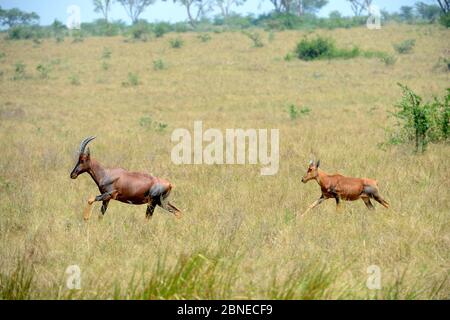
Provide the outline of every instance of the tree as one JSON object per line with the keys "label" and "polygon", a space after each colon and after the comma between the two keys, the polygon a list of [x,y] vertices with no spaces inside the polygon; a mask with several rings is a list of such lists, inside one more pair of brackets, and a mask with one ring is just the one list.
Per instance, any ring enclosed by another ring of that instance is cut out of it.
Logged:
{"label": "tree", "polygon": [[16,8],[5,10],[0,7],[0,24],[4,26],[11,28],[18,25],[29,25],[38,23],[40,17],[34,12],[28,13]]}
{"label": "tree", "polygon": [[433,21],[437,19],[440,15],[441,10],[439,6],[437,5],[430,5],[423,2],[419,2],[415,4],[417,12],[421,18],[426,20]]}
{"label": "tree", "polygon": [[111,0],[93,0],[94,10],[97,13],[101,13],[103,16],[105,21],[108,23],[108,17],[111,6],[113,1]]}
{"label": "tree", "polygon": [[130,18],[131,19],[133,24],[135,24],[139,21],[139,17],[145,10],[148,7],[156,1],[154,0],[117,0],[124,8],[127,14]]}
{"label": "tree", "polygon": [[223,17],[225,18],[229,17],[229,16],[231,12],[231,8],[234,6],[239,6],[245,3],[246,0],[216,0],[215,2],[221,11]]}
{"label": "tree", "polygon": [[184,6],[185,6],[187,13],[189,21],[189,24],[193,27],[195,27],[202,16],[206,11],[210,10],[212,4],[212,0],[173,0],[174,3],[178,2],[179,3]]}
{"label": "tree", "polygon": [[450,11],[450,0],[437,0],[438,3],[440,7],[444,14],[448,14]]}
{"label": "tree", "polygon": [[315,13],[318,11],[328,3],[328,0],[294,0],[293,3],[293,7],[297,9],[296,10],[297,14],[300,16],[306,13]]}
{"label": "tree", "polygon": [[361,16],[364,11],[366,10],[368,11],[372,3],[372,0],[348,0],[346,1],[350,2],[351,8],[355,16]]}
{"label": "tree", "polygon": [[275,11],[279,13],[294,14],[294,13],[300,16],[304,15],[306,13],[315,13],[328,3],[328,0],[269,0],[275,6]]}
{"label": "tree", "polygon": [[409,6],[403,6],[401,7],[400,8],[400,16],[403,20],[408,21],[412,20],[414,17],[413,7]]}

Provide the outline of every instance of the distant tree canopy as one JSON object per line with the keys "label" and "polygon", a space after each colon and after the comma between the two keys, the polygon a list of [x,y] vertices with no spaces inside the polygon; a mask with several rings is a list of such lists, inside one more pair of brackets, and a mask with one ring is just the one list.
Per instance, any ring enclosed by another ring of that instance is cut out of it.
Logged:
{"label": "distant tree canopy", "polygon": [[16,8],[11,9],[7,10],[0,8],[0,23],[2,26],[6,26],[10,28],[20,25],[27,25],[38,24],[40,17],[34,12],[27,13]]}
{"label": "distant tree canopy", "polygon": [[234,6],[239,6],[245,3],[247,1],[245,0],[216,0],[215,2],[216,6],[220,9],[222,17],[226,19],[227,18],[232,14],[231,8]]}
{"label": "distant tree canopy", "polygon": [[437,5],[427,4],[423,2],[419,2],[415,4],[416,10],[419,16],[420,17],[425,20],[434,21],[439,18],[441,14],[441,10],[439,6]]}
{"label": "distant tree canopy", "polygon": [[140,15],[152,4],[156,1],[154,0],[117,0],[124,8],[127,14],[130,18],[133,24],[134,24],[138,23]]}
{"label": "distant tree canopy", "polygon": [[303,15],[306,13],[315,13],[327,4],[329,0],[270,0],[274,7],[275,12],[280,13],[295,14],[299,16]]}
{"label": "distant tree canopy", "polygon": [[438,3],[440,7],[444,14],[448,14],[450,11],[450,0],[437,0]]}
{"label": "distant tree canopy", "polygon": [[196,26],[198,22],[206,12],[210,10],[213,4],[213,0],[173,0],[174,3],[178,3],[185,7],[190,25],[194,28]]}
{"label": "distant tree canopy", "polygon": [[[102,15],[95,21],[81,23],[81,29],[76,33],[85,36],[110,36],[123,35],[145,40],[153,33],[156,37],[161,37],[168,32],[184,32],[192,30],[207,32],[221,30],[223,26],[228,30],[240,30],[252,27],[259,27],[268,30],[294,30],[318,28],[334,29],[339,28],[350,28],[365,25],[371,4],[374,0],[346,0],[347,8],[352,10],[353,15],[345,15],[336,10],[330,12],[327,18],[315,15],[318,11],[328,4],[329,0],[257,0],[269,2],[273,5],[273,10],[256,16],[252,14],[243,15],[232,11],[237,7],[244,4],[246,0],[92,0],[94,11]],[[39,16],[33,12],[24,12],[17,8],[7,9],[0,8],[0,27],[7,29],[7,39],[32,39],[48,37],[57,37],[62,38],[72,34],[62,22],[55,20],[52,24],[45,26],[39,25]],[[383,24],[391,21],[413,23],[433,23],[438,22],[446,27],[450,27],[450,0],[437,0],[434,4],[427,1],[421,0],[410,6],[403,6],[396,12],[380,11]],[[153,23],[141,18],[143,14],[156,1],[172,1],[184,7],[186,11],[186,21],[173,23],[165,22],[157,22]],[[122,6],[132,22],[131,26],[123,21],[112,21],[109,15],[114,5]]]}
{"label": "distant tree canopy", "polygon": [[361,16],[364,11],[369,11],[369,8],[372,4],[372,0],[347,0],[350,4],[350,6],[352,10],[355,17],[357,17]]}
{"label": "distant tree canopy", "polygon": [[412,20],[414,17],[414,8],[410,6],[403,6],[401,7],[400,8],[400,12],[399,16],[404,20]]}
{"label": "distant tree canopy", "polygon": [[103,15],[104,20],[108,23],[109,19],[108,21],[109,11],[110,11],[113,0],[93,0],[94,10],[95,12],[100,13]]}

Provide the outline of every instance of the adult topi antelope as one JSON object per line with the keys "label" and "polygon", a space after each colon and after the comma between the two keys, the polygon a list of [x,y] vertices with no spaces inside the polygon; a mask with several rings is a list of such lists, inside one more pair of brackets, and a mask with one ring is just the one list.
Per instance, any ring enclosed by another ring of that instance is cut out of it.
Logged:
{"label": "adult topi antelope", "polygon": [[338,209],[340,204],[340,199],[351,201],[362,199],[368,209],[375,209],[370,200],[371,198],[382,204],[385,208],[389,208],[389,204],[382,197],[379,192],[376,180],[364,178],[356,178],[346,177],[339,174],[329,175],[319,169],[320,159],[315,165],[313,160],[311,160],[306,173],[301,182],[306,183],[311,180],[316,180],[320,187],[322,192],[321,197],[312,204],[308,208],[303,214],[317,206],[327,199],[334,198]]}
{"label": "adult topi antelope", "polygon": [[129,172],[121,168],[104,168],[98,161],[91,157],[88,143],[96,138],[94,137],[88,137],[81,142],[77,163],[71,173],[70,178],[75,179],[81,174],[87,172],[92,178],[97,185],[101,194],[88,200],[88,205],[84,212],[84,220],[89,220],[92,204],[97,201],[102,201],[101,213],[104,215],[107,209],[110,200],[115,200],[130,204],[138,205],[147,204],[146,217],[148,219],[152,217],[154,210],[157,205],[174,214],[177,218],[181,218],[181,211],[171,204],[167,199],[173,186],[167,181],[144,173],[134,172]]}

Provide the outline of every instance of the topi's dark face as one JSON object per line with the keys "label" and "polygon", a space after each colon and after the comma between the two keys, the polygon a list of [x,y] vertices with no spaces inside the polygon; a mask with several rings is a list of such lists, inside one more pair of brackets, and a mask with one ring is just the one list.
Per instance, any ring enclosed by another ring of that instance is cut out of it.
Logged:
{"label": "topi's dark face", "polygon": [[72,171],[70,175],[71,179],[76,179],[78,176],[79,175],[87,171],[90,167],[90,158],[89,154],[84,153],[79,155],[79,158],[77,163]]}
{"label": "topi's dark face", "polygon": [[320,162],[319,160],[315,165],[313,161],[311,161],[308,167],[306,174],[302,177],[301,181],[304,183],[306,183],[311,180],[316,178],[318,175],[318,170]]}

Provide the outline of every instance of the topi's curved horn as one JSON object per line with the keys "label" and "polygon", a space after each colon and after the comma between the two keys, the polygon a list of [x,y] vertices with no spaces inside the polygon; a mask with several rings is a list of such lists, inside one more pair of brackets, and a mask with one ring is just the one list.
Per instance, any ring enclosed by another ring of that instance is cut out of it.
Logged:
{"label": "topi's curved horn", "polygon": [[96,138],[95,136],[91,136],[85,139],[81,142],[80,147],[79,153],[82,154],[85,152],[85,149],[88,143]]}

